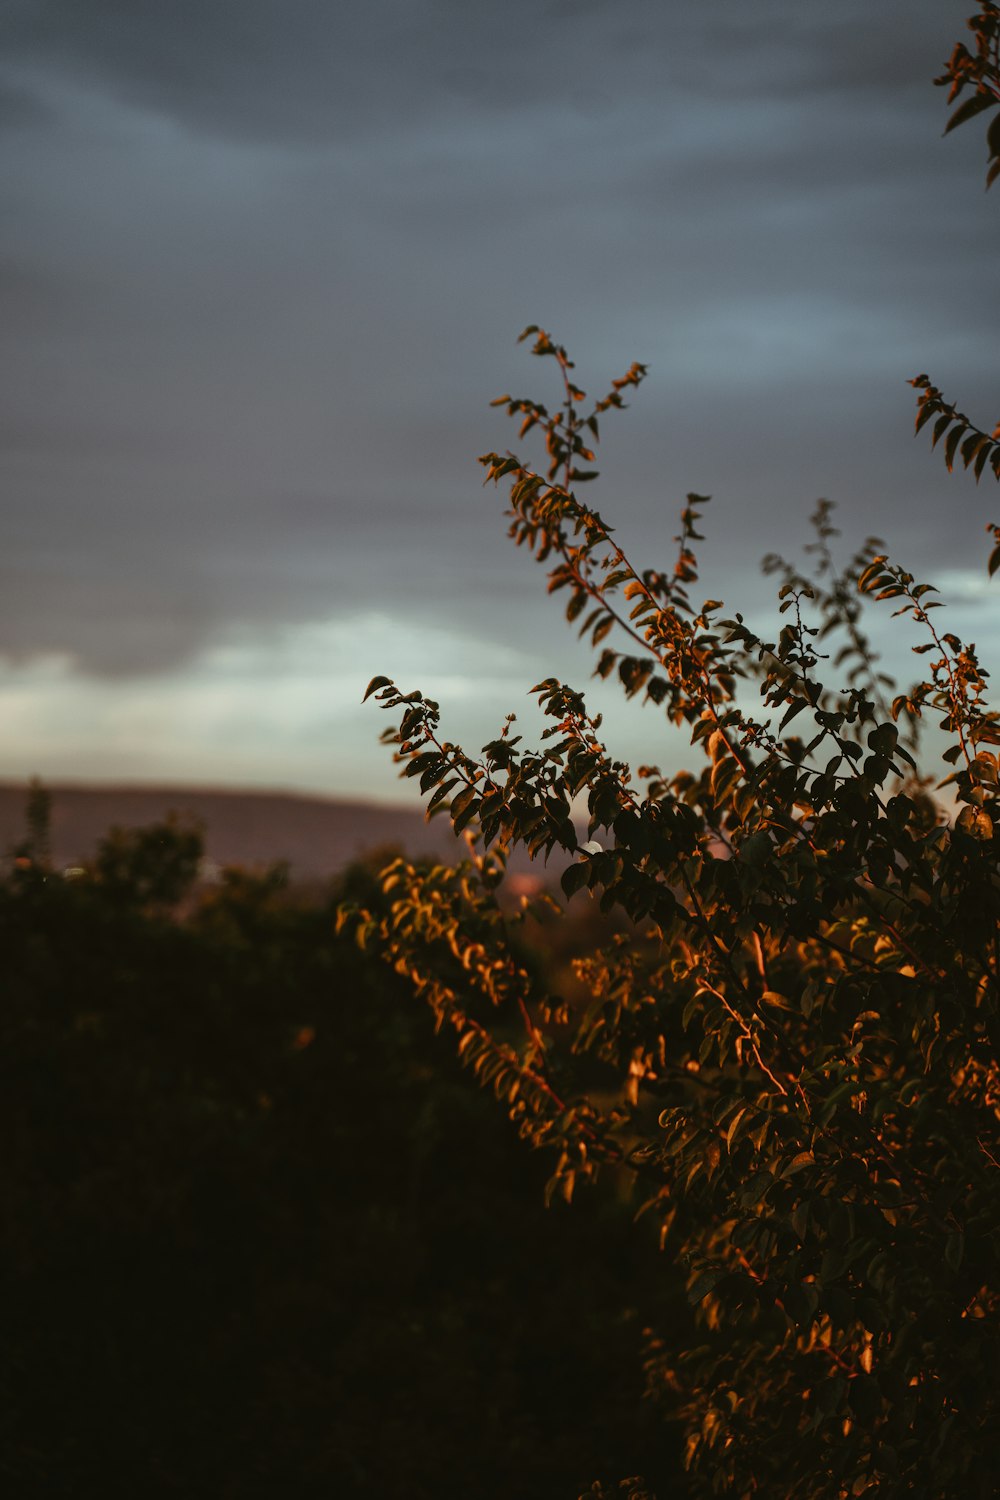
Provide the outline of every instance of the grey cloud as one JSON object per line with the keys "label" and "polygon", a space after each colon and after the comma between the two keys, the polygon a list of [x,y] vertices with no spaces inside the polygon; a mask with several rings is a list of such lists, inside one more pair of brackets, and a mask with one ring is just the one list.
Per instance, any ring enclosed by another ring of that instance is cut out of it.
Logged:
{"label": "grey cloud", "polygon": [[31,89],[19,83],[0,79],[0,132],[4,133],[27,130],[48,124],[51,120],[51,111]]}
{"label": "grey cloud", "polygon": [[974,130],[939,142],[943,111],[929,81],[958,32],[965,8],[874,9],[761,3],[447,4],[192,3],[34,0],[4,8],[7,69],[47,107],[0,169],[0,185],[18,211],[7,219],[0,301],[12,314],[4,390],[5,582],[0,591],[0,645],[15,653],[68,650],[85,670],[123,674],[175,667],[233,628],[261,631],[374,606],[459,628],[469,608],[528,644],[555,622],[523,557],[507,557],[498,497],[480,492],[474,454],[511,438],[488,399],[503,388],[542,390],[546,369],[512,346],[519,327],[538,318],[571,344],[594,387],[636,357],[650,361],[653,377],[607,437],[608,505],[657,560],[670,548],[676,499],[688,488],[716,491],[711,550],[724,594],[742,587],[758,553],[805,532],[804,516],[820,492],[844,499],[844,533],[897,527],[907,546],[965,565],[979,524],[934,540],[945,477],[909,435],[913,400],[904,378],[926,364],[971,405],[988,397],[996,314],[982,305],[995,204],[983,198]]}
{"label": "grey cloud", "polygon": [[[103,87],[123,102],[169,116],[192,128],[235,139],[310,144],[350,140],[390,123],[425,118],[448,102],[436,89],[438,74],[487,60],[487,51],[501,42],[507,26],[483,12],[478,26],[428,4],[393,3],[328,5],[325,0],[299,0],[293,8],[274,0],[219,0],[208,6],[193,0],[133,0],[127,5],[97,0],[82,6],[71,0],[29,0],[7,6],[5,30],[8,55],[33,68],[47,69]],[[506,98],[528,91],[527,69],[521,67],[507,81]]]}
{"label": "grey cloud", "polygon": [[52,69],[107,89],[130,104],[162,113],[198,130],[238,139],[311,144],[357,140],[360,135],[455,115],[473,101],[480,110],[550,110],[565,102],[589,109],[595,95],[627,105],[638,91],[682,89],[721,101],[771,92],[788,98],[869,91],[890,102],[902,90],[915,97],[929,66],[937,66],[960,17],[909,8],[904,27],[890,11],[844,0],[834,10],[797,12],[778,0],[725,0],[710,7],[663,6],[660,0],[600,0],[596,3],[457,5],[436,0],[381,0],[330,5],[327,0],[298,0],[293,8],[277,0],[132,0],[8,0],[3,21],[6,55],[36,69]]}

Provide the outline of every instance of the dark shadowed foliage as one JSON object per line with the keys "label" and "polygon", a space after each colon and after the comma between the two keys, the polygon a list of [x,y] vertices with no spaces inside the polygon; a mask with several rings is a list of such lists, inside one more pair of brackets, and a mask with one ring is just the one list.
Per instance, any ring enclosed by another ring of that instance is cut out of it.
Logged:
{"label": "dark shadowed foliage", "polygon": [[0,971],[2,978],[3,1417],[0,1474],[17,1497],[256,1496],[434,1497],[575,1494],[592,1472],[620,1473],[639,1453],[654,1464],[651,1416],[640,1403],[642,1323],[662,1304],[653,1246],[628,1234],[628,1208],[610,1192],[597,1205],[597,1228],[561,1203],[546,1213],[539,1173],[525,1170],[513,1130],[460,1077],[450,1048],[400,982],[334,932],[334,905],[343,896],[380,904],[367,869],[354,867],[339,888],[307,902],[287,887],[280,868],[260,876],[230,870],[216,886],[192,889],[198,833],[172,824],[110,835],[86,874],[61,878],[45,864],[44,794],[34,792],[31,831],[0,891]]}

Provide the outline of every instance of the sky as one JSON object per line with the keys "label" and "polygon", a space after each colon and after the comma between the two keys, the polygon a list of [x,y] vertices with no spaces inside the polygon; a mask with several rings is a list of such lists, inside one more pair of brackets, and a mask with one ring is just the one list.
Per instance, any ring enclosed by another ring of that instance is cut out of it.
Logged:
{"label": "sky", "polygon": [[[563,676],[607,714],[608,744],[623,758],[679,767],[691,752],[653,706],[621,705],[544,591],[542,573],[507,541],[502,494],[483,489],[476,455],[516,439],[491,399],[505,391],[553,398],[552,369],[515,342],[527,322],[542,324],[573,353],[580,384],[596,396],[635,359],[649,365],[647,381],[602,433],[601,482],[587,493],[647,567],[667,563],[684,494],[712,494],[702,555],[703,592],[764,623],[774,588],[758,567],[766,551],[797,553],[820,495],[835,501],[845,552],[871,533],[953,605],[952,629],[1000,656],[996,605],[985,578],[986,523],[1000,518],[993,481],[951,475],[913,430],[912,376],[924,370],[988,431],[997,419],[997,194],[984,194],[985,144],[977,123],[943,138],[945,92],[932,86],[974,6],[967,0],[752,0],[211,0],[0,0],[0,288],[5,356],[0,374],[0,776],[293,788],[384,801],[411,798],[377,739],[384,721],[360,696],[376,672],[439,700],[447,736],[477,749],[513,710],[535,731],[528,689],[543,676]],[[873,625],[890,666],[914,676],[899,621]]]}

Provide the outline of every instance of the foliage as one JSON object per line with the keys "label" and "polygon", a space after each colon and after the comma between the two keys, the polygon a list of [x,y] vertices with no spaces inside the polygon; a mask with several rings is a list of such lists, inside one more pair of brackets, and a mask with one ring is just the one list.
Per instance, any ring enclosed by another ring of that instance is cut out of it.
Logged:
{"label": "foliage", "polygon": [[[434,1500],[443,1493],[538,1497],[656,1460],[649,1417],[641,1409],[639,1302],[658,1298],[655,1243],[636,1239],[614,1194],[607,1195],[585,1244],[568,1214],[544,1223],[540,1173],[522,1173],[511,1127],[462,1081],[454,1057],[390,973],[333,932],[337,901],[381,902],[371,870],[358,865],[333,890],[302,898],[278,868],[259,874],[230,869],[212,886],[191,885],[199,837],[176,823],[107,836],[92,865],[65,878],[46,862],[46,797],[36,788],[30,803],[31,835],[0,887],[0,1030],[4,1060],[1,1267],[4,1310],[0,1474],[17,1497],[344,1496],[346,1500]],[[525,961],[546,966],[539,947]]]}
{"label": "foliage", "polygon": [[[963,42],[956,43],[944,73],[934,82],[948,88],[948,103],[952,104],[968,89],[968,94],[950,116],[946,125],[945,133],[1000,105],[1000,7],[992,0],[982,0],[978,12],[967,20],[967,28],[973,34],[974,50],[970,50]],[[987,145],[990,161],[986,182],[988,189],[1000,174],[1000,116],[992,114],[987,131]]]}
{"label": "foliage", "polygon": [[[556,364],[562,397],[555,407],[505,394],[497,404],[544,439],[546,461],[537,469],[512,453],[483,456],[488,481],[509,481],[510,537],[547,567],[549,592],[565,592],[567,618],[597,651],[596,672],[689,728],[702,768],[674,774],[614,759],[582,694],[550,677],[532,689],[549,723],[537,748],[524,747],[512,714],[478,757],[443,737],[437,702],[376,676],[366,692],[399,719],[383,736],[429,803],[471,839],[472,857],[461,868],[421,870],[401,858],[382,872],[389,910],[345,909],[341,920],[413,985],[457,1038],[460,1055],[505,1104],[524,1138],[554,1154],[550,1191],[568,1198],[603,1167],[633,1172],[641,1214],[654,1218],[671,1262],[683,1267],[698,1332],[662,1328],[646,1348],[648,1394],[681,1401],[693,1495],[837,1500],[866,1494],[946,1500],[995,1494],[1000,1410],[998,1355],[1000,1192],[999,716],[986,702],[988,675],[973,646],[936,624],[934,588],[890,560],[874,538],[838,569],[829,506],[817,511],[810,576],[776,557],[782,628],[761,634],[715,599],[696,604],[698,531],[709,497],[688,495],[672,568],[639,568],[581,488],[594,479],[601,420],[646,373],[637,363],[589,408],[566,350],[534,325],[532,353]],[[502,896],[506,853],[520,844],[536,856],[570,850],[563,894],[623,913],[633,927],[576,965],[583,1003],[550,993],[519,957],[520,914]],[[926,676],[905,692],[880,673],[859,621],[864,602],[887,603],[911,630]],[[997,451],[921,377],[921,421],[936,413],[947,454],[981,470]],[[996,89],[997,7],[987,4],[976,19],[979,59],[959,49],[952,61],[953,88]],[[944,737],[946,803],[935,799],[915,757],[928,717]]]}
{"label": "foliage", "polygon": [[948,402],[926,373],[921,373],[909,382],[919,391],[915,431],[919,432],[933,418],[932,448],[942,440],[947,469],[951,473],[959,460],[965,469],[972,469],[978,482],[987,466],[1000,480],[1000,424],[991,436],[976,427],[971,420],[952,403]]}
{"label": "foliage", "polygon": [[[1000,173],[1000,7],[992,0],[982,0],[978,12],[966,22],[973,35],[974,51],[961,42],[955,46],[944,73],[934,82],[948,88],[948,104],[970,91],[948,118],[945,133],[991,110],[986,138],[989,160],[986,181],[987,190]],[[947,400],[926,374],[920,374],[910,382],[920,393],[917,404],[916,432],[933,418],[932,447],[942,440],[949,473],[959,459],[965,469],[972,468],[978,481],[987,465],[1000,480],[1000,423],[990,436]],[[1000,564],[1000,531],[990,526],[998,545],[989,563],[991,574]]]}
{"label": "foliage", "polygon": [[[538,750],[523,749],[511,719],[477,759],[440,737],[438,704],[377,678],[368,690],[402,719],[391,735],[406,771],[459,828],[478,825],[481,848],[465,866],[424,871],[397,859],[382,874],[390,911],[344,913],[363,944],[373,943],[457,1034],[460,1054],[505,1103],[526,1139],[557,1152],[551,1189],[567,1197],[602,1164],[629,1165],[698,1312],[698,1339],[679,1348],[667,1336],[648,1347],[649,1391],[682,1393],[696,1494],[833,1497],[872,1494],[992,1495],[996,1459],[1000,1113],[996,822],[998,717],[985,703],[986,674],[973,647],[935,625],[933,591],[868,544],[842,573],[833,570],[829,510],[819,511],[815,581],[780,562],[782,631],[768,640],[713,601],[691,603],[703,497],[688,497],[672,573],[636,569],[597,511],[576,497],[572,468],[592,461],[599,407],[583,416],[569,358],[537,329],[534,353],[555,359],[565,386],[561,410],[503,398],[546,436],[547,477],[510,456],[486,455],[489,478],[511,477],[511,535],[549,564],[549,588],[568,591],[567,615],[600,649],[597,669],[689,726],[705,762],[700,773],[665,774],[612,759],[581,694],[548,679],[533,690],[551,723]],[[637,929],[578,966],[590,1000],[579,1008],[543,991],[517,955],[517,920],[497,896],[507,849],[574,850],[562,887],[624,911]],[[891,697],[858,624],[858,600],[889,601],[918,628],[917,653],[930,653],[927,680]],[[950,825],[907,749],[927,714],[943,729],[957,816]],[[572,817],[585,795],[587,842]],[[607,1070],[588,1088],[594,1058]],[[753,683],[764,708],[750,710]]]}
{"label": "foliage", "polygon": [[112,828],[101,841],[92,873],[111,899],[150,910],[169,910],[180,902],[195,880],[203,854],[203,841],[197,827],[185,826],[172,818],[163,824],[137,828]]}

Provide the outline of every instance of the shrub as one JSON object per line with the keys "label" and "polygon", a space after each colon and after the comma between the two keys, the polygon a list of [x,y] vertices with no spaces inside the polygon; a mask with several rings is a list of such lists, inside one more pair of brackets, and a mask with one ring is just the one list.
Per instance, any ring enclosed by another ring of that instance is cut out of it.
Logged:
{"label": "shrub", "polygon": [[[275,869],[259,874],[227,869],[212,887],[174,891],[180,906],[167,910],[162,895],[198,846],[197,836],[171,822],[106,838],[92,866],[64,880],[43,861],[45,798],[34,793],[30,849],[0,882],[0,1044],[3,1060],[0,1260],[4,1305],[0,1471],[17,1500],[160,1497],[430,1500],[451,1492],[532,1500],[632,1466],[669,1468],[672,1456],[642,1404],[637,1303],[662,1294],[655,1244],[634,1234],[619,1204],[606,1200],[583,1245],[569,1216],[543,1234],[542,1171],[518,1173],[518,1143],[506,1120],[466,1086],[450,1049],[388,970],[333,934],[336,897],[380,901],[368,866],[350,868],[336,890],[303,895]],[[611,1400],[600,1389],[609,1364],[620,1372]],[[585,1288],[592,1305],[576,1317]]]}
{"label": "shrub", "polygon": [[[384,736],[429,803],[471,834],[473,856],[460,867],[422,871],[400,858],[382,872],[390,911],[344,910],[342,920],[407,978],[457,1036],[461,1056],[506,1105],[525,1138],[555,1154],[550,1189],[566,1197],[608,1163],[634,1174],[639,1212],[656,1217],[666,1254],[684,1269],[697,1332],[662,1330],[647,1343],[647,1391],[681,1401],[693,1495],[839,1497],[863,1495],[990,1496],[996,1493],[1000,1218],[1000,992],[997,715],[986,703],[987,674],[973,646],[939,625],[933,587],[888,558],[874,538],[838,568],[829,506],[816,511],[809,577],[777,557],[781,629],[762,633],[714,599],[697,604],[699,528],[708,497],[688,495],[672,566],[638,568],[597,509],[579,497],[594,468],[601,421],[646,374],[637,363],[590,407],[564,347],[532,325],[533,353],[554,362],[562,387],[558,406],[506,395],[499,404],[545,442],[541,470],[510,453],[483,456],[488,480],[509,482],[510,537],[547,567],[549,591],[565,593],[567,618],[598,652],[596,672],[689,728],[701,768],[672,774],[615,759],[581,693],[550,678],[533,688],[549,722],[538,748],[525,747],[511,717],[478,757],[442,737],[438,703],[377,676],[366,692],[400,719]],[[563,894],[623,912],[633,927],[577,966],[586,1004],[548,994],[519,956],[516,915],[501,896],[506,853],[520,844],[536,855],[570,851]],[[906,692],[878,672],[860,620],[864,602],[886,603],[911,627],[926,676]],[[997,102],[997,6],[985,4],[972,22],[978,53],[956,48],[945,82],[977,90],[958,122]],[[981,474],[998,449],[919,379],[918,425],[936,415],[935,439]],[[933,777],[918,770],[919,731],[929,717],[944,737],[946,801],[932,797]],[[586,839],[574,820],[585,803]]]}

